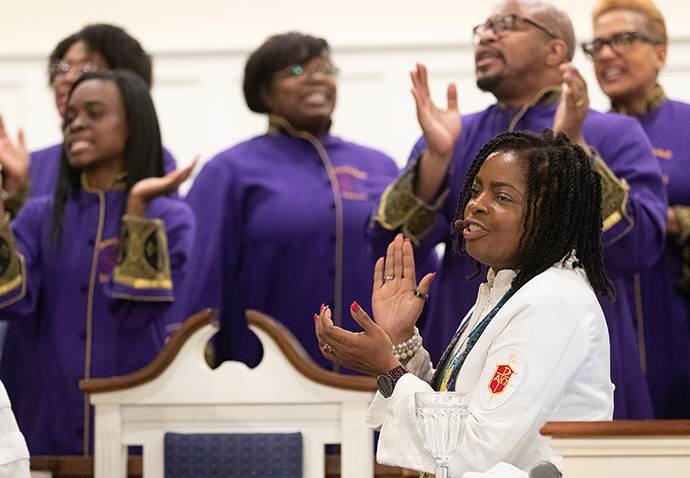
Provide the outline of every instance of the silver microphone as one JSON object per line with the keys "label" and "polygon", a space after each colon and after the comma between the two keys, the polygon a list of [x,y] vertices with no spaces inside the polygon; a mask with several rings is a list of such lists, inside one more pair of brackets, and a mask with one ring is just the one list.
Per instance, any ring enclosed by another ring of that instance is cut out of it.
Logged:
{"label": "silver microphone", "polygon": [[562,474],[555,465],[550,462],[546,461],[539,461],[532,466],[529,471],[528,476],[530,478],[561,478]]}

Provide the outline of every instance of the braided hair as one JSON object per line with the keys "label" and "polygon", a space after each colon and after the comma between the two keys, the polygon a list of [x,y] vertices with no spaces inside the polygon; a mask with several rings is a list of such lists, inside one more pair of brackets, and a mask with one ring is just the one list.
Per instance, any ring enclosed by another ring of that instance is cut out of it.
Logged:
{"label": "braided hair", "polygon": [[[602,247],[600,237],[602,229],[601,194],[600,177],[592,167],[589,158],[582,148],[571,143],[563,133],[554,134],[552,130],[546,129],[540,134],[528,131],[502,133],[483,146],[470,167],[457,206],[453,225],[458,220],[462,223],[475,178],[484,162],[493,153],[499,151],[511,151],[528,164],[526,168],[528,193],[525,216],[523,222],[524,232],[519,240],[515,265],[517,273],[512,283],[513,290],[517,290],[533,278],[557,263],[565,263],[570,257],[574,257],[573,268],[583,268],[593,289],[609,299],[613,298],[613,288],[604,270],[602,259]],[[462,246],[462,234],[458,228],[452,227],[453,245],[456,252],[466,253]],[[477,263],[477,271],[481,271],[481,264]]]}

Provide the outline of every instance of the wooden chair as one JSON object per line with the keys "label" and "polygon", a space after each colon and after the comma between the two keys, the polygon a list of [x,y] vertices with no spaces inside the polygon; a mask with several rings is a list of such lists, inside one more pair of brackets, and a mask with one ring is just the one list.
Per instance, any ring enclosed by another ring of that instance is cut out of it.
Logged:
{"label": "wooden chair", "polygon": [[215,369],[209,367],[204,356],[205,345],[218,329],[217,312],[207,309],[188,319],[150,365],[132,374],[116,377],[81,380],[80,387],[88,393],[95,408],[94,478],[126,478],[127,445],[143,445],[143,478],[163,478],[163,445],[165,432],[190,433],[303,433],[303,477],[320,478],[325,474],[325,444],[339,444],[341,448],[341,477],[346,478],[374,478],[373,432],[365,426],[366,411],[376,388],[375,378],[342,375],[324,370],[315,364],[294,336],[281,324],[264,314],[251,310],[246,311],[249,327],[260,339],[265,353],[261,362],[254,370],[239,362],[225,362]]}

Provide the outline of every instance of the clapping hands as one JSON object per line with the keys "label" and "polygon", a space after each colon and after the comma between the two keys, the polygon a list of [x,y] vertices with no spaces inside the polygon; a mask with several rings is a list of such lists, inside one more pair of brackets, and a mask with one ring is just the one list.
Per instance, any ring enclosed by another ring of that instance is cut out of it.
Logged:
{"label": "clapping hands", "polygon": [[384,373],[401,363],[393,356],[392,345],[405,341],[412,336],[415,324],[422,311],[434,273],[427,274],[420,282],[418,287],[416,283],[413,251],[411,243],[400,234],[388,247],[386,258],[381,258],[376,262],[372,300],[372,306],[375,322],[369,316],[356,302],[351,305],[351,313],[356,322],[362,327],[363,331],[358,333],[349,332],[333,324],[329,307],[324,305],[315,317],[316,334],[323,354],[328,359],[355,370],[375,376]]}

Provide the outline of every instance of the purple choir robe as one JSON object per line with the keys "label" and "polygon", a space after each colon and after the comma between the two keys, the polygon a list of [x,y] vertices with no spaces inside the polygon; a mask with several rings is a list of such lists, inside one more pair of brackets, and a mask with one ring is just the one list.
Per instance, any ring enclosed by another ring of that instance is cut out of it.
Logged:
{"label": "purple choir robe", "polygon": [[[29,197],[33,197],[45,195],[53,195],[56,187],[59,172],[62,143],[44,149],[32,152],[29,170]],[[163,152],[164,166],[165,173],[167,173],[176,169],[176,161],[168,150],[164,148]]]}
{"label": "purple choir robe", "polygon": [[[640,289],[630,291],[639,302],[643,306],[637,311],[644,337],[647,376],[656,419],[690,419],[690,361],[687,356],[690,349],[690,297],[685,293],[680,292],[676,286],[681,276],[682,258],[679,247],[672,240],[667,240],[664,255],[649,269],[640,272]],[[663,173],[663,178],[667,187],[670,206],[690,206],[690,138],[684,131],[684,126],[690,124],[690,105],[668,99],[644,114],[635,115],[648,135]]]}
{"label": "purple choir robe", "polygon": [[[602,235],[605,267],[618,295],[614,303],[604,299],[600,301],[608,323],[611,342],[611,376],[616,388],[614,396],[614,417],[618,419],[652,419],[651,399],[641,365],[634,318],[626,294],[635,273],[654,264],[663,251],[667,200],[659,166],[652,153],[650,144],[639,125],[632,118],[590,110],[583,127],[583,134],[587,144],[593,146],[616,176],[626,181],[630,187],[625,214]],[[552,128],[557,102],[545,101],[528,108],[511,130],[511,123],[519,114],[518,109],[505,109],[495,104],[481,112],[463,116],[461,136],[456,144],[447,176],[441,190],[449,188],[450,192],[438,211],[438,217],[415,251],[415,257],[425,257],[440,243],[446,244],[440,272],[430,287],[429,309],[422,336],[433,361],[437,363],[464,315],[474,305],[478,288],[486,274],[482,272],[473,279],[467,278],[476,272],[475,263],[468,255],[453,255],[450,228],[467,170],[482,146],[495,136],[506,131],[530,130],[540,132],[545,128]],[[387,243],[400,229],[389,230],[372,220],[371,238],[377,249]],[[414,162],[425,148],[425,141],[421,137],[410,155],[410,164]]]}
{"label": "purple choir robe", "polygon": [[[25,257],[25,292],[22,298],[0,310],[0,318],[10,320],[0,366],[0,378],[7,388],[21,430],[25,435],[31,455],[75,455],[93,452],[93,415],[91,406],[85,410],[85,396],[77,384],[89,369],[89,377],[107,377],[131,373],[150,363],[164,345],[164,323],[181,312],[172,304],[175,297],[181,295],[194,237],[194,217],[189,207],[182,200],[160,197],[150,203],[147,217],[163,219],[167,239],[173,290],[162,286],[158,289],[135,290],[114,284],[113,277],[124,196],[123,190],[102,192],[79,190],[65,204],[63,237],[56,251],[49,246],[53,196],[28,199],[12,224],[18,250]],[[84,448],[85,424],[90,424],[90,450]],[[8,302],[8,293],[0,297],[0,305]],[[89,342],[88,328],[93,331]]]}
{"label": "purple choir robe", "polygon": [[[365,235],[370,215],[384,189],[398,175],[398,168],[391,158],[381,152],[343,140],[329,134],[316,139],[323,147],[332,166],[335,184],[331,184],[327,168],[315,145],[305,139],[284,134],[269,133],[249,140],[220,153],[205,164],[185,199],[192,207],[197,217],[196,275],[189,290],[187,311],[189,315],[207,307],[219,308],[221,328],[215,339],[216,364],[226,360],[240,360],[254,367],[261,359],[261,349],[257,337],[247,328],[244,310],[250,308],[264,312],[286,325],[317,363],[326,369],[346,372],[322,356],[314,330],[314,315],[323,303],[331,306],[335,322],[350,330],[362,330],[351,317],[349,309],[353,301],[370,310],[374,265]],[[337,196],[342,197],[343,253],[337,251]],[[342,261],[342,278],[337,277],[336,261]],[[341,294],[340,307],[335,303]]]}

